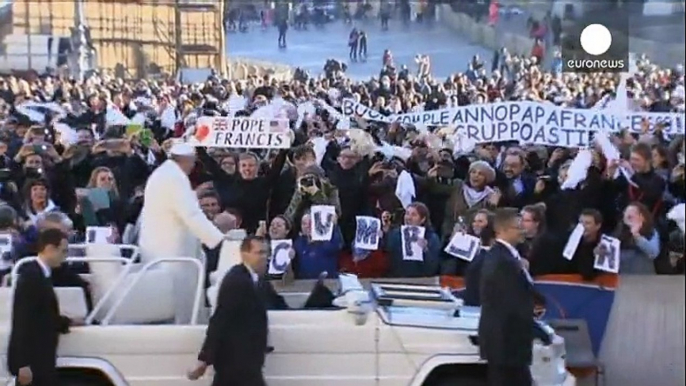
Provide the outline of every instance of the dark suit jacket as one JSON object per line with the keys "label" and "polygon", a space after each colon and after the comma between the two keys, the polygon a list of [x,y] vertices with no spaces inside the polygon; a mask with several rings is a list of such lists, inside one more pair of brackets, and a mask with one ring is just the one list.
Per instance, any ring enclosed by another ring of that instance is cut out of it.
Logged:
{"label": "dark suit jacket", "polygon": [[462,295],[465,305],[470,306],[481,306],[480,293],[481,274],[485,257],[488,252],[487,250],[481,250],[468,265],[465,271],[464,277],[465,283],[465,289]]}
{"label": "dark suit jacket", "polygon": [[527,279],[517,258],[513,256],[505,245],[496,242],[483,259],[480,287],[481,313],[479,325],[479,341],[481,357],[491,363],[504,366],[516,366],[529,365],[532,359],[534,295],[533,286]]}
{"label": "dark suit jacket", "polygon": [[535,186],[537,181],[534,176],[525,172],[521,174],[520,178],[523,189],[521,193],[517,194],[514,188],[513,181],[506,180],[504,188],[500,188],[503,192],[503,196],[499,205],[502,207],[513,207],[521,209],[525,206],[533,203]]}
{"label": "dark suit jacket", "polygon": [[14,295],[12,319],[12,327],[8,350],[8,369],[15,376],[20,368],[29,366],[33,372],[35,381],[52,380],[56,373],[56,357],[59,334],[68,332],[69,322],[68,318],[60,316],[58,303],[51,279],[45,277],[41,267],[36,261],[24,265],[20,270]]}
{"label": "dark suit jacket", "polygon": [[230,379],[239,378],[243,375],[260,374],[265,360],[268,330],[267,311],[262,291],[254,281],[245,265],[241,264],[231,268],[222,280],[217,301],[217,306],[210,320],[203,346],[198,359],[214,367],[216,374],[223,379]]}

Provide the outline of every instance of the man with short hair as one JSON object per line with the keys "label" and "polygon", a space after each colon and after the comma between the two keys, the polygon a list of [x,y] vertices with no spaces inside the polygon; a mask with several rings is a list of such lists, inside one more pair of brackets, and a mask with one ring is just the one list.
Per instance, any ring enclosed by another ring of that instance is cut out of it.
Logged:
{"label": "man with short hair", "polygon": [[8,350],[8,367],[11,373],[16,376],[19,385],[43,386],[54,386],[58,384],[56,368],[56,358],[59,334],[68,332],[71,320],[59,315],[59,305],[53,287],[51,278],[53,269],[59,267],[65,259],[67,251],[67,236],[58,229],[48,229],[41,232],[38,239],[38,257],[36,261],[27,263],[21,267],[15,289],[13,302],[12,327]]}
{"label": "man with short hair", "polygon": [[208,366],[213,366],[215,371],[213,386],[266,386],[262,371],[267,350],[267,308],[258,283],[267,268],[267,258],[271,252],[264,238],[257,236],[249,236],[241,242],[240,251],[242,264],[236,265],[229,270],[222,281],[218,296],[216,308],[209,322],[205,339],[195,368],[188,373],[189,379],[195,380],[203,376]]}
{"label": "man with short hair", "polygon": [[480,282],[481,315],[479,325],[479,338],[480,356],[488,362],[488,377],[490,386],[532,386],[532,379],[529,367],[532,360],[534,296],[532,280],[525,268],[515,247],[524,237],[519,211],[514,208],[503,208],[496,211],[494,219],[494,227],[497,241],[484,258]]}
{"label": "man with short hair", "polygon": [[504,190],[505,196],[501,202],[503,204],[520,209],[531,203],[533,196],[536,180],[526,172],[526,160],[521,153],[512,152],[506,155],[503,161],[502,170],[507,180],[507,185]]}
{"label": "man with short hair", "polygon": [[601,229],[603,225],[603,216],[597,209],[584,209],[579,216],[579,223],[583,226],[584,230],[583,235],[571,260],[571,272],[564,273],[578,273],[586,280],[593,280],[600,272],[594,268],[595,254],[596,249],[600,243],[602,234]]}
{"label": "man with short hair", "polygon": [[213,220],[222,210],[220,199],[217,193],[211,190],[198,194],[198,198],[202,211],[204,212],[208,219]]}

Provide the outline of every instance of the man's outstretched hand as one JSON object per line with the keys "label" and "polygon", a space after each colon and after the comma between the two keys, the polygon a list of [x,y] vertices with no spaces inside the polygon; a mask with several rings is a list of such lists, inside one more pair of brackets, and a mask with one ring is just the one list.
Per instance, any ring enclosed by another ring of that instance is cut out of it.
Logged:
{"label": "man's outstretched hand", "polygon": [[204,362],[200,361],[198,361],[194,368],[192,370],[188,371],[187,376],[189,380],[193,381],[197,380],[202,377],[205,373],[207,369],[208,365]]}

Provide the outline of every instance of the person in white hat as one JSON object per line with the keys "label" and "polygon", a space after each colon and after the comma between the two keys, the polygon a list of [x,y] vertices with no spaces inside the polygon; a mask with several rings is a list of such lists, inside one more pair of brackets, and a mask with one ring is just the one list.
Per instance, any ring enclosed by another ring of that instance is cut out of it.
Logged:
{"label": "person in white hat", "polygon": [[[164,257],[187,257],[202,258],[201,242],[211,249],[215,248],[222,242],[224,235],[202,212],[196,195],[192,188],[188,177],[195,165],[196,155],[193,145],[185,143],[175,143],[170,150],[170,158],[157,168],[148,179],[144,194],[144,201],[140,221],[139,247],[143,264]],[[194,290],[196,283],[197,272],[186,263],[171,263],[164,266],[174,273],[175,283],[176,319],[178,323],[188,323],[190,319]]]}

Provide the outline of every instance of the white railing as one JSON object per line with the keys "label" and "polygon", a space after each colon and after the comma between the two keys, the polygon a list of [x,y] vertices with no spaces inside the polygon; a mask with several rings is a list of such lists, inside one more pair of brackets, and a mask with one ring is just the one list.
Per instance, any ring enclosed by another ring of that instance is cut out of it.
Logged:
{"label": "white railing", "polygon": [[134,278],[124,290],[107,313],[101,322],[102,325],[108,325],[110,320],[121,305],[126,297],[141,279],[146,271],[159,264],[164,263],[190,263],[197,268],[197,283],[190,324],[196,326],[200,307],[200,301],[203,299],[202,294],[204,286],[204,268],[199,259],[182,257],[169,257],[167,258],[162,258],[146,263],[137,273]]}
{"label": "white railing", "polygon": [[130,244],[95,244],[78,243],[74,244],[68,244],[68,250],[82,250],[87,253],[87,248],[100,245],[105,245],[111,248],[118,248],[119,251],[126,250],[131,251],[130,259],[133,261],[137,260],[140,255],[140,249],[138,246]]}

